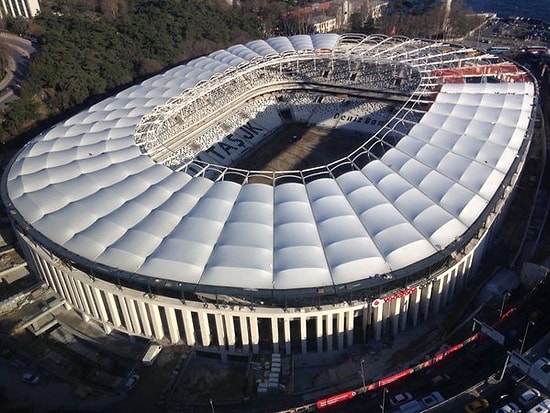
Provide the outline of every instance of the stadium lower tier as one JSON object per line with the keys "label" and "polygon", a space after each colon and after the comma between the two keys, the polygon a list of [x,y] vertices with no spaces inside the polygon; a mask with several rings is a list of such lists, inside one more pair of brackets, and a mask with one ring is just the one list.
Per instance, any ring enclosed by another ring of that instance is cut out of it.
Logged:
{"label": "stadium lower tier", "polygon": [[74,309],[87,321],[97,322],[107,333],[117,330],[132,336],[139,336],[155,340],[164,345],[183,344],[226,354],[243,354],[263,352],[292,353],[327,352],[370,341],[392,337],[440,313],[462,292],[475,285],[474,274],[494,226],[478,239],[473,239],[452,265],[439,269],[430,276],[400,289],[387,292],[374,299],[365,301],[342,301],[335,304],[303,308],[281,308],[261,306],[215,304],[161,296],[111,283],[69,265],[19,231],[20,242],[30,264],[52,289],[66,300],[66,307]]}

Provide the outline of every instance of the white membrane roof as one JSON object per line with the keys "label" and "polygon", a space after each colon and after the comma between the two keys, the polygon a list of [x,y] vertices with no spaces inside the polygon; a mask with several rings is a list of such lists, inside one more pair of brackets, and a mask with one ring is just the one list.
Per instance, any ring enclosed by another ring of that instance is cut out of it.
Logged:
{"label": "white membrane roof", "polygon": [[[525,137],[534,99],[534,83],[444,84],[425,115],[392,149],[360,170],[345,173],[333,179],[323,178],[307,183],[286,183],[274,186],[210,180],[174,171],[149,159],[137,146],[132,133],[144,115],[200,82],[231,67],[266,56],[291,51],[335,50],[342,38],[332,34],[258,40],[212,53],[151,78],[89,108],[36,137],[16,156],[5,178],[10,205],[32,229],[39,232],[51,246],[56,244],[77,257],[125,272],[200,286],[287,290],[348,284],[407,267],[439,252],[473,225],[501,186]],[[388,40],[381,36],[364,44],[371,50]]]}

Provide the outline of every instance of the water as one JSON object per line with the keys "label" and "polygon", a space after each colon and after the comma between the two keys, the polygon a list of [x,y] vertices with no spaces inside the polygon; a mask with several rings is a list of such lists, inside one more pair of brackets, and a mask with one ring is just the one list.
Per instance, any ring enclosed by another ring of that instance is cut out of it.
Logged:
{"label": "water", "polygon": [[492,12],[496,13],[501,17],[517,16],[524,17],[529,17],[542,20],[550,24],[550,0],[465,0],[465,4],[477,12]]}

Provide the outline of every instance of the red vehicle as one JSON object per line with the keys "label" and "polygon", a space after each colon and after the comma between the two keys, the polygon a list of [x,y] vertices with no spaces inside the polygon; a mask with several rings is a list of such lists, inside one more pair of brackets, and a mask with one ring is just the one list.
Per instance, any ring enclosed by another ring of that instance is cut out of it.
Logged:
{"label": "red vehicle", "polygon": [[330,397],[325,399],[318,400],[316,404],[317,409],[320,409],[337,404],[341,402],[349,400],[356,396],[356,392],[354,391],[346,391],[348,392],[341,393]]}

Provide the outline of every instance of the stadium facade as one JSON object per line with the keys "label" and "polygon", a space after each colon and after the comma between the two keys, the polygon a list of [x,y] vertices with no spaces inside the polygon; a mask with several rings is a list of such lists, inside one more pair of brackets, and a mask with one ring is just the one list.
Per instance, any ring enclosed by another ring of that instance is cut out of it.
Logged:
{"label": "stadium facade", "polygon": [[[323,352],[394,335],[441,312],[461,292],[468,292],[486,248],[502,221],[530,147],[537,100],[536,84],[530,75],[512,63],[470,48],[426,40],[381,36],[318,34],[256,40],[203,56],[147,80],[94,105],[37,136],[14,157],[3,176],[1,190],[22,249],[32,269],[86,319],[99,324],[108,332],[116,330],[166,343],[183,343],[222,352]],[[325,129],[364,136],[363,144],[345,156],[307,170],[259,171],[234,167],[288,122],[319,125]]]}

